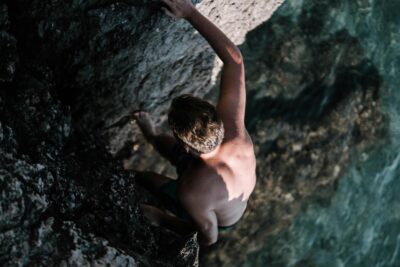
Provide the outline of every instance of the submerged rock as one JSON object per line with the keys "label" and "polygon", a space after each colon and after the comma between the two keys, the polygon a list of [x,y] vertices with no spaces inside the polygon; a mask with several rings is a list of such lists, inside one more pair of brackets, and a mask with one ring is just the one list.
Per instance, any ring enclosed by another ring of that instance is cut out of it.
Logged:
{"label": "submerged rock", "polygon": [[[378,146],[388,142],[387,120],[382,109],[382,97],[395,88],[390,71],[392,63],[382,61],[388,57],[388,50],[384,49],[385,44],[377,40],[377,32],[372,25],[378,27],[388,21],[374,14],[388,13],[387,5],[375,1],[367,8],[364,2],[344,1],[288,1],[274,15],[270,20],[247,35],[245,43],[240,47],[245,59],[248,93],[246,117],[247,126],[255,145],[258,168],[258,183],[254,194],[250,199],[247,211],[235,232],[226,236],[222,242],[202,258],[204,266],[291,266],[291,251],[285,251],[286,231],[296,216],[312,201],[328,205],[336,191],[339,178],[349,169],[352,159],[373,145]],[[317,256],[314,261],[308,261],[307,251],[303,251],[304,261],[292,266],[327,266],[324,264],[318,265]],[[392,57],[399,48],[394,45],[390,49]],[[387,33],[382,41],[387,44],[386,36],[399,31],[392,28],[392,33]],[[299,238],[297,231],[291,239]],[[278,243],[282,246],[268,247]],[[366,24],[372,28],[368,32]]]}

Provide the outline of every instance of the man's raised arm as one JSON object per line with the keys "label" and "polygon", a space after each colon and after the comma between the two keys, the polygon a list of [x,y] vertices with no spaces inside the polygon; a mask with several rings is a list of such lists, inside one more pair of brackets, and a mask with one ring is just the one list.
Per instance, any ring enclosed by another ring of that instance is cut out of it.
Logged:
{"label": "man's raised arm", "polygon": [[241,135],[245,134],[244,119],[246,97],[244,67],[242,57],[240,51],[227,36],[210,21],[199,12],[193,5],[190,0],[163,0],[164,3],[168,5],[169,9],[164,8],[165,13],[170,16],[176,18],[184,18],[192,24],[195,29],[207,40],[218,56],[224,63],[221,76],[221,86],[217,109],[225,126],[225,137],[229,139]]}

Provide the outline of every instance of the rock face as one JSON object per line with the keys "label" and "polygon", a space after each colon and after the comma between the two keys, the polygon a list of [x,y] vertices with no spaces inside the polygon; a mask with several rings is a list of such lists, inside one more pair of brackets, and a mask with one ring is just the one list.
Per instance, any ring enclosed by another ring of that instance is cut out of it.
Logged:
{"label": "rock face", "polygon": [[[36,51],[34,56],[54,67],[57,84],[57,89],[66,101],[73,106],[73,114],[81,131],[105,130],[126,115],[139,108],[150,110],[161,123],[165,118],[165,113],[172,97],[184,93],[203,95],[210,89],[212,74],[217,72],[219,64],[215,64],[215,57],[205,40],[185,21],[175,21],[161,14],[155,3],[144,0],[136,1],[77,1],[67,4],[62,1],[54,1],[47,5],[39,1],[28,1],[20,0],[9,4],[17,21],[24,22],[16,26],[16,32],[23,45],[27,45],[24,51]],[[198,9],[212,20],[236,42],[241,42],[247,32],[267,19],[282,1],[275,0],[267,1],[231,1],[204,1],[198,5]],[[111,152],[115,154],[121,150],[125,142],[133,138],[132,128],[126,127],[108,129],[107,133],[111,140]]]}
{"label": "rock face", "polygon": [[[182,241],[170,232],[150,225],[143,217],[138,204],[147,198],[136,186],[133,174],[122,170],[121,163],[112,158],[108,152],[118,156],[131,153],[131,145],[138,137],[137,130],[123,121],[116,127],[109,127],[138,107],[149,110],[158,118],[159,125],[166,119],[164,115],[172,97],[181,93],[206,94],[220,65],[203,39],[185,21],[174,21],[161,14],[157,3],[149,1],[61,1],[17,0],[0,2],[0,237],[0,265],[67,266],[107,265],[116,266],[197,266],[199,249],[194,235]],[[267,19],[282,1],[209,1],[199,3],[198,8],[213,20],[237,43],[242,43],[245,33]]]}
{"label": "rock face", "polygon": [[16,49],[16,39],[6,31],[10,28],[8,14],[8,9],[6,4],[0,3],[0,63],[0,82],[7,82],[11,81],[16,69],[16,64],[18,61],[18,57]]}
{"label": "rock face", "polygon": [[[122,170],[119,163],[115,161],[109,156],[102,143],[96,143],[101,139],[93,136],[84,139],[72,133],[70,112],[48,92],[51,86],[45,79],[39,81],[25,76],[20,79],[25,83],[13,85],[2,92],[2,106],[0,131],[1,195],[0,237],[1,265],[72,266],[85,266],[93,264],[119,266],[170,266],[177,262],[184,262],[183,266],[196,265],[196,257],[182,257],[182,251],[192,255],[197,255],[198,246],[193,242],[186,244],[164,230],[151,228],[148,222],[144,220],[138,206],[141,200],[136,188],[133,175]],[[37,72],[38,77],[45,74]],[[9,88],[15,89],[14,94]]]}

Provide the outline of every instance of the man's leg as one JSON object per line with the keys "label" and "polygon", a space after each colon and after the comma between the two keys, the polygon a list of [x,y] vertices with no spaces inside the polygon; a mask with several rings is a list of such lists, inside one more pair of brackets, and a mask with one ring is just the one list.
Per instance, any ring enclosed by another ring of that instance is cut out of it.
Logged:
{"label": "man's leg", "polygon": [[153,172],[144,172],[138,171],[136,172],[135,173],[135,179],[138,183],[149,191],[154,195],[163,201],[164,197],[160,192],[160,188],[167,183],[171,181],[173,181],[173,179]]}
{"label": "man's leg", "polygon": [[138,111],[133,114],[133,115],[137,122],[143,134],[148,142],[152,144],[155,149],[165,158],[173,164],[177,162],[177,157],[176,153],[174,149],[177,143],[176,138],[170,135],[164,134],[158,134],[155,127],[153,122],[148,112]]}

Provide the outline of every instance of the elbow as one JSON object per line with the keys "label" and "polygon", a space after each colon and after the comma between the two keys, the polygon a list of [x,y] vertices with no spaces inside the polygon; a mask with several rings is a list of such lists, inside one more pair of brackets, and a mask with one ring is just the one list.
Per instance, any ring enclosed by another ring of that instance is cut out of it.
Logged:
{"label": "elbow", "polygon": [[235,53],[235,55],[233,57],[234,62],[239,65],[242,65],[243,63],[243,58],[241,53],[239,49],[237,47],[237,53]]}
{"label": "elbow", "polygon": [[199,231],[198,234],[198,240],[201,245],[209,246],[215,244],[218,240],[218,230],[214,228],[215,229],[210,229],[210,231]]}
{"label": "elbow", "polygon": [[239,48],[235,46],[233,48],[229,49],[230,55],[229,61],[224,63],[230,63],[236,65],[242,65],[243,63],[243,57]]}
{"label": "elbow", "polygon": [[235,63],[239,65],[243,65],[243,58],[241,53],[239,49],[237,49],[237,54],[235,54],[234,59]]}

